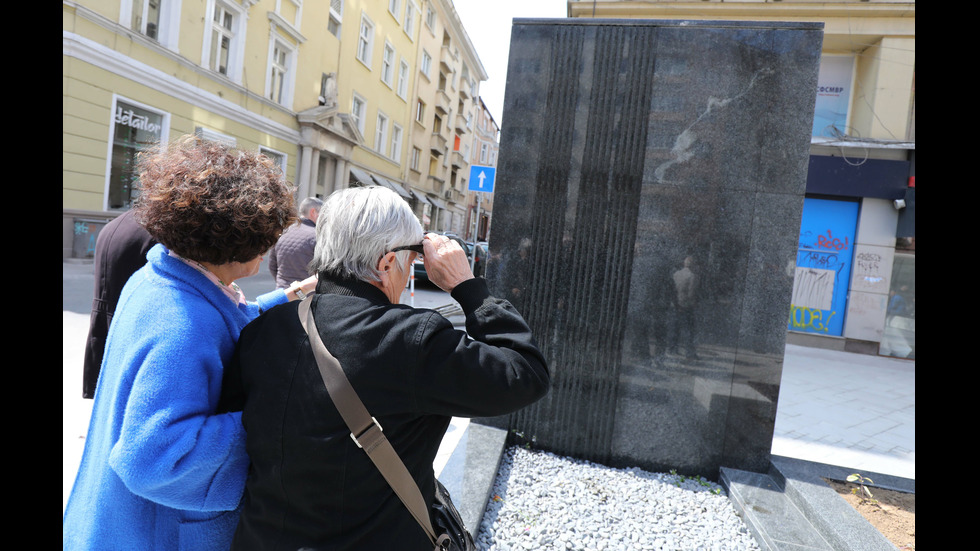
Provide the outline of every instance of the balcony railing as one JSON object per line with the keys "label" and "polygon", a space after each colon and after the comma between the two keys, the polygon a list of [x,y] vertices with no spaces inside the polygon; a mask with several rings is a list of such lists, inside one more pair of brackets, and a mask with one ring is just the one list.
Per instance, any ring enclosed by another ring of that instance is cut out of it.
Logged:
{"label": "balcony railing", "polygon": [[462,154],[458,151],[453,151],[451,157],[451,163],[453,167],[458,169],[463,167],[467,164]]}
{"label": "balcony railing", "polygon": [[440,89],[436,92],[435,105],[435,109],[441,114],[445,114],[449,112],[450,104],[450,99],[448,95],[444,89]]}
{"label": "balcony railing", "polygon": [[442,134],[438,133],[433,133],[430,138],[430,149],[433,154],[437,156],[441,156],[445,153],[447,145],[447,140]]}

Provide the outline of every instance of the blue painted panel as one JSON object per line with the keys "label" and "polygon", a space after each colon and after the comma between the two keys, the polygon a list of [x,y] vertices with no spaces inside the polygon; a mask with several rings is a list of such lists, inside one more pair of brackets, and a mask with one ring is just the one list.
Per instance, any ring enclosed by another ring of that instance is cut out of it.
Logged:
{"label": "blue painted panel", "polygon": [[857,218],[859,206],[857,202],[807,198],[804,202],[793,290],[793,296],[788,328],[795,331],[841,336],[843,328],[854,248]]}

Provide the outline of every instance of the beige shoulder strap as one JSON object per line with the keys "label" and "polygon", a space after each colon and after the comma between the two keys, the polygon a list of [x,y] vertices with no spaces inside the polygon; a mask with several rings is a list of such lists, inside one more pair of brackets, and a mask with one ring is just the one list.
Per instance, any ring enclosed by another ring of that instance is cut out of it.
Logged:
{"label": "beige shoulder strap", "polygon": [[330,396],[351,432],[350,436],[358,446],[364,450],[432,542],[436,549],[440,549],[443,538],[437,538],[433,531],[426,503],[415,481],[383,433],[382,427],[369,413],[355,392],[338,361],[326,348],[317,330],[311,306],[312,295],[302,300],[299,306],[299,319],[309,337],[321,376]]}

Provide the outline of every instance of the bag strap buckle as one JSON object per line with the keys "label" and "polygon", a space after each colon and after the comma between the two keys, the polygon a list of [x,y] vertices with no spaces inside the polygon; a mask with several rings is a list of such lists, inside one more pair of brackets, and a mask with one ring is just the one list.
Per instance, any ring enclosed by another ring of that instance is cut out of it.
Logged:
{"label": "bag strap buckle", "polygon": [[383,432],[383,429],[374,416],[371,417],[373,423],[370,425],[363,431],[359,434],[355,436],[353,432],[349,433],[351,438],[357,446],[359,448],[363,448],[362,444],[357,439],[362,437],[370,431],[372,427],[377,427],[378,432]]}

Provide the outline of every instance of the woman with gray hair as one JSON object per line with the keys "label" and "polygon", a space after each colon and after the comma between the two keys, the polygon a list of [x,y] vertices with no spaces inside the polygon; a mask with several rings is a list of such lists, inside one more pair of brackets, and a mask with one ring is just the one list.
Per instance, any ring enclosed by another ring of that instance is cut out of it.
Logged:
{"label": "woman with gray hair", "polygon": [[[525,321],[509,302],[492,297],[483,278],[474,278],[463,250],[452,239],[424,232],[407,203],[389,189],[375,187],[346,189],[330,195],[323,207],[314,261],[319,281],[311,302],[316,330],[420,488],[427,506],[432,507],[435,481],[432,464],[452,416],[495,416],[513,412],[541,398],[550,387],[550,373]],[[248,325],[242,333],[225,381],[227,404],[242,408],[250,465],[241,517],[232,549],[432,549],[432,543],[365,453],[359,449],[326,390],[295,303],[273,308]],[[466,332],[457,330],[437,312],[398,304],[415,259],[421,253],[431,281],[451,294],[466,314]]]}

